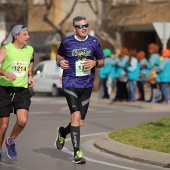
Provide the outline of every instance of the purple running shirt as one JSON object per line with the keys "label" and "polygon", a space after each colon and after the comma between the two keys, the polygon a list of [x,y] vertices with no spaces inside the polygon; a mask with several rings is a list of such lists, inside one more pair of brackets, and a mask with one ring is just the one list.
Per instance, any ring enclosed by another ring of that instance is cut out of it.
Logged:
{"label": "purple running shirt", "polygon": [[58,50],[58,55],[62,56],[63,57],[68,61],[69,67],[68,69],[63,70],[62,83],[63,88],[69,87],[78,88],[89,88],[94,86],[94,78],[95,70],[94,66],[91,70],[88,70],[83,67],[83,63],[85,59],[89,59],[94,60],[94,59],[99,60],[104,58],[105,57],[102,50],[99,42],[95,37],[88,35],[87,36],[83,41],[78,40],[74,34],[70,36],[63,39]]}

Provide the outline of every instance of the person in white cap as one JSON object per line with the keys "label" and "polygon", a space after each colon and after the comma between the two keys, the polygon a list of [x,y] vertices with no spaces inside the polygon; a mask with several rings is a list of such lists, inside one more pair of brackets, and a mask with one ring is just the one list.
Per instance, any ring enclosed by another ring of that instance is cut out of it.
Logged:
{"label": "person in white cap", "polygon": [[12,34],[13,39],[12,43],[9,43],[0,49],[0,62],[1,66],[0,71],[0,165],[4,164],[3,163],[2,156],[2,146],[5,136],[6,131],[8,127],[9,122],[10,112],[16,114],[17,120],[9,137],[5,141],[7,149],[7,154],[9,158],[13,159],[17,157],[17,152],[15,147],[15,143],[14,141],[16,138],[24,128],[27,122],[28,117],[28,113],[31,102],[30,97],[31,99],[31,94],[29,88],[34,86],[33,71],[34,59],[33,55],[34,51],[32,47],[28,45],[29,35],[27,26],[21,25],[16,25],[12,30],[11,34]]}

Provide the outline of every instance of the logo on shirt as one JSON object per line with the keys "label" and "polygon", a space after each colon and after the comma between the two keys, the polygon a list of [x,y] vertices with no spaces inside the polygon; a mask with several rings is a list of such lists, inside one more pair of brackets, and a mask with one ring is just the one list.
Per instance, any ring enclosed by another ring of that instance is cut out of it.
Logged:
{"label": "logo on shirt", "polygon": [[81,48],[79,49],[74,49],[72,52],[72,56],[77,57],[86,56],[90,56],[91,54],[91,50],[89,50],[86,48]]}

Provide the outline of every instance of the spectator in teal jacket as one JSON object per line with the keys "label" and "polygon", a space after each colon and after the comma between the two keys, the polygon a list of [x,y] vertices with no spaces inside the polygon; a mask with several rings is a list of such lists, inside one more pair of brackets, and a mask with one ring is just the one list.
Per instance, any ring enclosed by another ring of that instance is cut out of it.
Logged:
{"label": "spectator in teal jacket", "polygon": [[115,56],[112,52],[111,57],[111,62],[110,60],[111,67],[110,78],[109,76],[110,80],[109,78],[110,82],[110,93],[116,88],[116,84],[117,72],[116,73],[117,67],[116,65],[118,61],[118,58],[115,58]]}
{"label": "spectator in teal jacket", "polygon": [[107,82],[109,76],[111,72],[111,67],[112,67],[111,63],[112,61],[111,54],[111,50],[107,48],[103,50],[103,52],[106,57],[104,60],[104,65],[101,69],[100,67],[99,74],[101,87],[101,91],[103,91],[101,98],[109,99],[110,95],[109,97],[108,91]]}
{"label": "spectator in teal jacket", "polygon": [[147,61],[145,57],[145,52],[143,51],[139,51],[137,54],[137,58],[140,68],[140,72],[139,77],[137,81],[138,95],[138,99],[136,100],[141,101],[145,101],[145,92],[144,85],[146,78],[146,69]]}
{"label": "spectator in teal jacket", "polygon": [[117,85],[116,83],[117,89],[116,94],[114,99],[111,101],[121,101],[126,100],[127,102],[128,98],[127,83],[127,76],[126,67],[128,63],[129,58],[128,53],[128,49],[126,47],[122,47],[120,50],[120,56],[118,61],[116,65],[117,67],[117,71],[116,69],[117,75],[116,73],[117,79]]}
{"label": "spectator in teal jacket", "polygon": [[128,95],[129,101],[136,101],[136,94],[135,81],[137,81],[137,78],[138,80],[140,70],[138,62],[136,58],[137,51],[133,49],[129,50],[129,61],[127,67],[128,83]]}
{"label": "spectator in teal jacket", "polygon": [[[159,46],[157,44],[153,43],[151,43],[150,45],[149,43],[148,50],[150,54],[150,58],[149,56],[148,62],[146,66],[147,66],[146,75],[148,78],[150,74],[153,70],[154,72],[154,68],[159,65],[159,60],[160,56],[158,52],[159,50]],[[156,83],[152,84],[153,83],[150,83],[151,91],[151,95],[150,99],[146,102],[150,102],[152,101],[153,93],[153,89],[157,88],[157,87]]]}
{"label": "spectator in teal jacket", "polygon": [[170,81],[170,57],[169,59],[170,55],[170,50],[166,49],[165,49],[163,50],[162,51],[162,55],[164,58],[160,61],[160,65],[157,67],[156,68],[157,76],[156,81],[160,83],[160,89],[162,93],[162,99],[161,103],[167,104],[169,99],[169,91],[168,84]]}

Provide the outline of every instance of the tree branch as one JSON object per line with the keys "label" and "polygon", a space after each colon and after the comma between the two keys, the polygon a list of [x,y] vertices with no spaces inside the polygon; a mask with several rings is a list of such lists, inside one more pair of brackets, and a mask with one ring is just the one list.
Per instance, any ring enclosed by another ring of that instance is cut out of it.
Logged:
{"label": "tree branch", "polygon": [[53,5],[54,0],[50,0],[49,2],[49,0],[45,0],[46,4],[46,10],[47,10],[43,17],[45,22],[47,22],[54,30],[60,34],[61,38],[65,37],[65,34],[61,31],[62,30],[58,28],[48,17],[50,10]]}
{"label": "tree branch", "polygon": [[75,0],[73,5],[70,11],[66,16],[59,24],[61,27],[61,29],[63,25],[70,16],[72,13],[73,12],[78,0]]}
{"label": "tree branch", "polygon": [[92,5],[91,1],[89,0],[87,0],[87,2],[89,5],[91,9],[94,13],[96,16],[98,14],[97,1],[98,0],[95,0],[96,9],[96,11]]}
{"label": "tree branch", "polygon": [[168,4],[166,3],[167,4],[163,4],[151,9],[151,10],[148,11],[143,14],[134,16],[130,16],[123,18],[119,21],[119,24],[123,23],[128,20],[135,19],[140,19],[148,15],[149,14],[161,9],[162,8]]}
{"label": "tree branch", "polygon": [[113,39],[110,35],[103,31],[98,31],[96,34],[98,37],[104,41],[105,41],[111,44],[115,49],[119,49],[121,46],[121,42],[120,35],[117,31],[116,34],[116,39]]}

